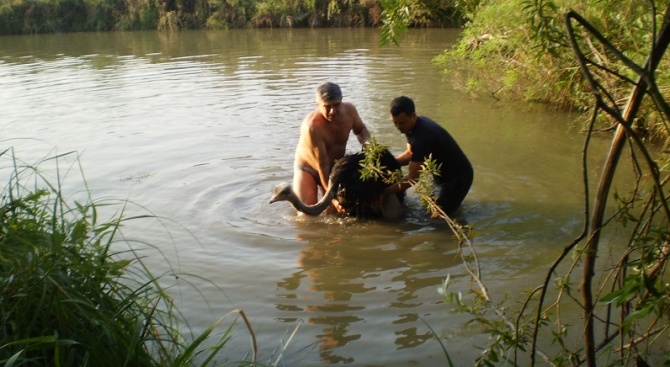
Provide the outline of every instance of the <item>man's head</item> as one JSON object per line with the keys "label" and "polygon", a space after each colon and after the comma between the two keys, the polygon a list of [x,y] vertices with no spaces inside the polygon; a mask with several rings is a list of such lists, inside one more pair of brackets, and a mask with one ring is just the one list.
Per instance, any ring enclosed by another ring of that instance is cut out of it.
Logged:
{"label": "man's head", "polygon": [[323,117],[330,121],[336,117],[339,111],[339,107],[342,101],[342,93],[340,88],[336,83],[327,82],[318,87],[316,91],[316,100],[319,110]]}
{"label": "man's head", "polygon": [[390,109],[391,118],[395,126],[401,133],[406,134],[414,128],[417,118],[414,102],[409,97],[401,96],[396,98],[391,102]]}

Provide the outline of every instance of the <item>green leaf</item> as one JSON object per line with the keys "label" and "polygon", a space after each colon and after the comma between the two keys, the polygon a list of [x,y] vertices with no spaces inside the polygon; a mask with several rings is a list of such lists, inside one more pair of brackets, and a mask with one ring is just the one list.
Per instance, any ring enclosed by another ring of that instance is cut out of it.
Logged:
{"label": "green leaf", "polygon": [[599,301],[600,302],[608,304],[619,300],[624,292],[624,290],[623,289],[619,289],[606,295],[600,298]]}
{"label": "green leaf", "polygon": [[628,325],[635,321],[645,317],[646,316],[653,310],[653,305],[649,306],[635,311],[626,316],[623,322],[624,325]]}

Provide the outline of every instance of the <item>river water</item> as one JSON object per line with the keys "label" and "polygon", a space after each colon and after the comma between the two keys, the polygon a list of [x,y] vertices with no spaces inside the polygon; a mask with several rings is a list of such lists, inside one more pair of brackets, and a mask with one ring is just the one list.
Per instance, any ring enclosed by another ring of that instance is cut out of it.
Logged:
{"label": "river water", "polygon": [[[235,308],[248,314],[259,345],[259,362],[290,366],[345,364],[360,366],[421,366],[446,365],[446,357],[427,325],[438,334],[456,365],[470,364],[488,338],[463,315],[453,313],[436,289],[449,274],[452,290],[467,293],[471,283],[457,256],[457,244],[445,223],[427,219],[410,189],[407,218],[393,221],[359,221],[329,216],[301,220],[286,202],[267,204],[272,186],[292,178],[292,158],[302,118],[315,107],[314,89],[327,80],[341,84],[345,100],[354,103],[373,136],[397,154],[403,151],[406,143],[388,118],[388,103],[399,94],[414,98],[419,112],[445,125],[469,157],[475,169],[475,182],[457,219],[472,226],[485,281],[497,301],[507,292],[517,300],[526,289],[537,286],[547,266],[582,229],[580,158],[584,136],[571,128],[575,116],[507,104],[488,98],[476,99],[455,90],[430,60],[456,42],[460,31],[444,29],[411,30],[401,41],[401,48],[378,48],[379,32],[373,29],[248,29],[223,31],[103,33],[0,37],[0,147],[13,147],[17,158],[29,163],[74,150],[82,166],[61,164],[63,184],[76,197],[84,188],[81,171],[94,198],[130,201],[125,215],[152,213],[160,218],[129,220],[122,229],[156,275],[174,271],[180,278],[167,276],[165,281],[185,319],[184,329],[198,333]],[[231,361],[249,359],[250,337],[242,322],[238,322],[221,357]],[[591,148],[596,158],[591,168],[596,173],[607,141],[596,139]],[[361,149],[356,139],[351,139],[348,151]]]}

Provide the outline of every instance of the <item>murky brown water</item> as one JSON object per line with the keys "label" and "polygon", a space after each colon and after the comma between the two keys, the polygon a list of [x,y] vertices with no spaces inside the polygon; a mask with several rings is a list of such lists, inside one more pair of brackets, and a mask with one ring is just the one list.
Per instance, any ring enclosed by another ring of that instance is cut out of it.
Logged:
{"label": "murky brown water", "polygon": [[[287,366],[333,364],[364,366],[433,366],[447,363],[440,346],[432,337],[426,322],[440,335],[456,365],[469,364],[479,353],[475,346],[485,340],[479,329],[463,326],[467,316],[452,314],[435,288],[450,273],[454,289],[466,293],[470,282],[456,255],[456,244],[444,223],[425,219],[415,196],[409,198],[409,216],[401,221],[360,222],[327,217],[300,221],[287,203],[267,204],[272,185],[292,178],[292,158],[301,119],[314,107],[313,89],[325,80],[340,83],[347,100],[355,104],[373,136],[399,154],[405,147],[404,138],[396,131],[386,113],[389,101],[400,94],[415,98],[419,112],[443,124],[459,142],[475,166],[475,181],[459,219],[475,227],[475,243],[483,264],[484,276],[497,300],[508,290],[514,297],[538,282],[544,268],[581,229],[580,155],[583,136],[569,129],[571,116],[530,110],[485,99],[476,100],[453,90],[430,60],[457,40],[458,30],[413,30],[403,39],[401,48],[378,48],[379,32],[371,29],[239,30],[218,32],[73,34],[0,38],[0,147],[13,146],[18,157],[29,163],[59,153],[77,150],[92,196],[132,201],[128,214],[149,211],[165,219],[129,221],[125,226],[126,237],[149,241],[161,249],[142,251],[156,275],[173,269],[181,278],[170,290],[194,333],[202,330],[233,309],[243,309],[251,320],[260,348],[259,361]],[[250,349],[249,336],[240,322],[223,355],[232,360],[241,360]],[[83,189],[77,167],[62,165],[71,171],[65,181],[74,191]],[[297,331],[281,356],[279,350],[297,326]],[[602,153],[604,142],[595,141],[592,151]],[[361,148],[353,138],[349,150]]]}

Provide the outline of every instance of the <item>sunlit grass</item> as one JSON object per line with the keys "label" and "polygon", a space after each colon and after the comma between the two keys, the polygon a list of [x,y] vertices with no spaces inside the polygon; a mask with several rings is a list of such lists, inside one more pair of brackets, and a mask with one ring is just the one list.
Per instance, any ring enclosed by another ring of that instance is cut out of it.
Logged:
{"label": "sunlit grass", "polygon": [[[235,310],[222,317],[201,335],[188,341],[182,334],[173,301],[159,283],[160,277],[154,276],[132,249],[121,254],[114,253],[116,246],[126,241],[120,234],[121,224],[134,219],[124,217],[126,203],[113,204],[94,200],[88,189],[69,198],[63,192],[63,178],[73,170],[81,172],[77,160],[63,171],[57,163],[67,155],[56,156],[34,165],[26,165],[18,161],[10,149],[0,153],[0,176],[7,180],[0,197],[0,362],[6,366],[201,366],[215,364],[230,335],[232,325],[222,332],[217,330],[227,315],[241,315],[251,332],[251,327],[242,311]],[[40,169],[44,164],[55,168],[46,173]],[[215,335],[217,340],[212,343],[207,340]],[[102,214],[112,211],[108,219]]]}

